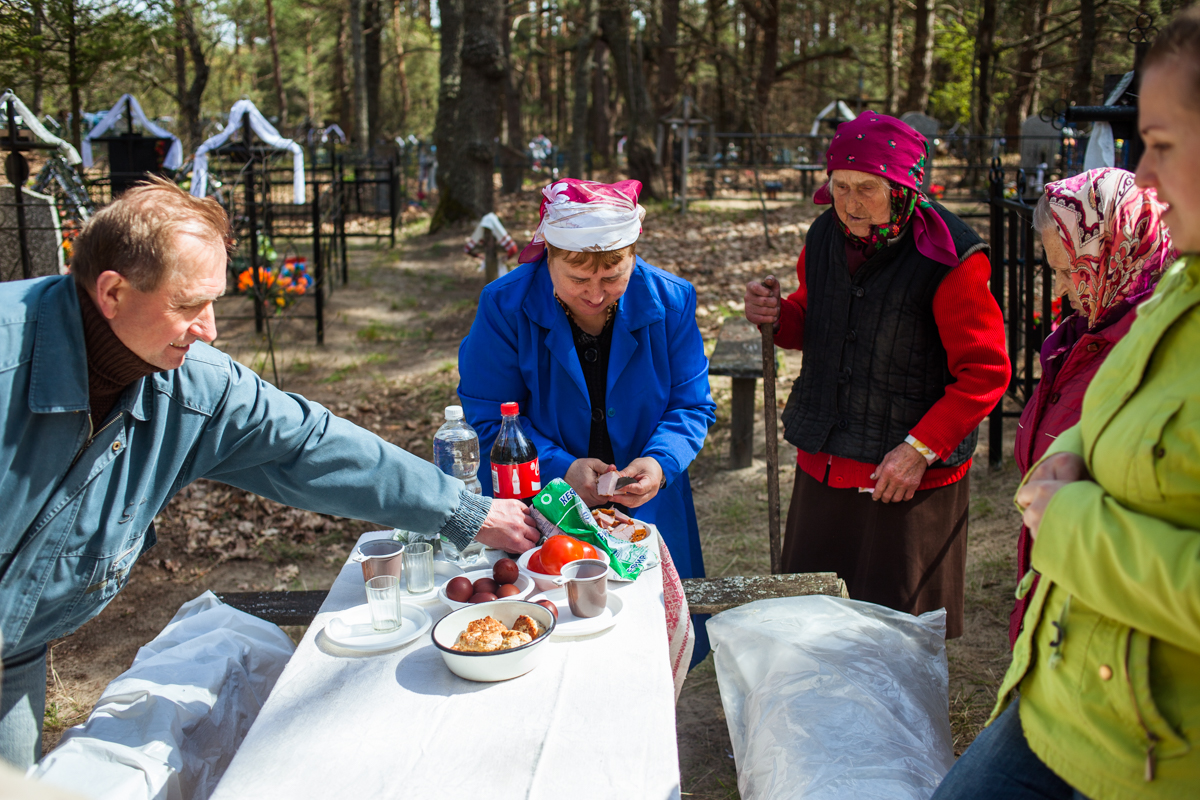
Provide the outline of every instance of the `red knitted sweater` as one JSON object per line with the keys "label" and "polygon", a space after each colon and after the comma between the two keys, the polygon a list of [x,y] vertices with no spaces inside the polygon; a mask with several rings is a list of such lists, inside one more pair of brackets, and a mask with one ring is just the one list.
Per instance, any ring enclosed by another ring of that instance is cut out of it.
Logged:
{"label": "red knitted sweater", "polygon": [[[989,289],[991,268],[987,254],[977,253],[949,272],[934,295],[933,312],[947,356],[949,370],[956,380],[909,433],[944,459],[982,420],[1000,399],[1010,379],[1010,367],[1005,348],[1003,317]],[[800,449],[797,460],[798,467],[818,481],[824,481],[828,469],[828,485],[837,488],[873,488],[876,482],[870,477],[878,466],[822,453],[810,454]],[[780,327],[774,339],[777,346],[802,351],[807,297],[804,250],[796,263],[800,289],[783,300]],[[962,478],[970,468],[970,460],[959,466],[927,469],[918,489],[922,490],[948,485]]]}

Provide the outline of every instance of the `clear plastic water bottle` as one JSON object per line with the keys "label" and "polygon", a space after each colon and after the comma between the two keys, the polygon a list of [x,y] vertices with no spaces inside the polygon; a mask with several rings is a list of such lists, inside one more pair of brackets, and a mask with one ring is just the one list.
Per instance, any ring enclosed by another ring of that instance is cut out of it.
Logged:
{"label": "clear plastic water bottle", "polygon": [[482,489],[477,476],[480,461],[478,436],[473,428],[464,420],[461,406],[454,405],[445,408],[445,422],[435,434],[433,446],[435,465],[445,473],[461,480],[466,484],[468,490],[481,495]]}
{"label": "clear plastic water bottle", "polygon": [[[481,494],[482,488],[477,476],[480,461],[478,436],[474,429],[464,420],[461,405],[445,407],[445,422],[434,435],[434,464],[445,473],[463,481],[468,491]],[[432,535],[439,540],[444,559],[463,568],[476,565],[483,557],[484,545],[474,541],[460,552],[456,545],[447,538]]]}

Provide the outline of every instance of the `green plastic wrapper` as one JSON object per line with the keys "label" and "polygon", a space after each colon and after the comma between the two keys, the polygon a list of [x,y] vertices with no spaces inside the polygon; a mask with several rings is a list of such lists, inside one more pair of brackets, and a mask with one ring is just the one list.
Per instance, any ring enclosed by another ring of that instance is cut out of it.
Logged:
{"label": "green plastic wrapper", "polygon": [[534,497],[532,509],[533,519],[545,538],[558,534],[565,534],[593,545],[607,554],[610,566],[619,579],[635,581],[643,570],[658,565],[657,554],[651,552],[649,548],[614,537],[600,527],[584,502],[564,480],[555,478]]}

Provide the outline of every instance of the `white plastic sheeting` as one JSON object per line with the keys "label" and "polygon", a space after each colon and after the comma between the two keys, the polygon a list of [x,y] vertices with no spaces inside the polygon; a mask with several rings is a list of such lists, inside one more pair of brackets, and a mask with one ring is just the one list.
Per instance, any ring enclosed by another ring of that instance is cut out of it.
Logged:
{"label": "white plastic sheeting", "polygon": [[138,123],[152,136],[173,140],[162,165],[167,169],[176,170],[182,165],[182,146],[178,137],[148,119],[136,98],[127,92],[87,134],[82,143],[82,156],[84,168],[89,168],[93,165],[92,140],[100,137],[109,131],[127,111],[131,112],[134,122]]}
{"label": "white plastic sheeting", "polygon": [[716,615],[707,622],[724,710],[734,751],[741,800],[796,798],[807,800],[924,800],[930,796],[954,762],[948,714],[948,675],[944,641],[945,611],[940,610],[917,617],[868,603],[823,596],[761,600]]}
{"label": "white plastic sheeting", "polygon": [[[74,147],[64,140],[51,134],[32,112],[28,108],[10,89],[0,96],[0,107],[4,107],[8,103],[12,103],[23,124],[41,141],[56,146],[62,156],[72,165],[77,165],[81,163],[81,157]],[[0,122],[0,126],[8,124],[6,115]]]}
{"label": "white plastic sheeting", "polygon": [[[1094,122],[1084,157],[1084,171],[1105,167],[1115,167],[1115,140],[1111,125],[1107,122]],[[1131,71],[1125,74],[1105,101],[1104,105],[1112,106],[1122,97],[1130,86],[1134,77],[1135,73]]]}
{"label": "white plastic sheeting", "polygon": [[211,137],[199,146],[194,156],[191,194],[197,197],[205,197],[207,190],[207,175],[208,153],[224,144],[241,125],[243,116],[249,115],[251,129],[264,143],[276,149],[290,151],[293,155],[293,203],[300,204],[305,203],[305,186],[303,150],[299,144],[282,136],[266,119],[251,101],[243,99],[236,102],[230,110],[228,123],[222,132]]}
{"label": "white plastic sheeting", "polygon": [[210,796],[294,650],[292,640],[276,626],[225,605],[209,591],[183,605],[173,619],[155,639],[140,649],[131,667],[107,687],[86,723],[66,731],[59,746],[41,760],[32,773],[37,778],[97,800],[203,800]]}
{"label": "white plastic sheeting", "polygon": [[858,116],[848,107],[844,101],[837,100],[830,103],[820,111],[814,120],[811,130],[810,135],[814,136],[818,135],[821,121],[831,114],[835,114],[837,118],[843,121],[852,121]]}

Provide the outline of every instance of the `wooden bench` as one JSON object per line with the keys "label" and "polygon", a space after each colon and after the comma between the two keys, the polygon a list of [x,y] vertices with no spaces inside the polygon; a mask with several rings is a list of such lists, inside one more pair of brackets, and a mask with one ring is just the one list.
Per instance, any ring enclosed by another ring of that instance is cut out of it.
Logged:
{"label": "wooden bench", "polygon": [[[713,614],[760,599],[814,595],[848,597],[845,584],[835,573],[799,573],[768,576],[738,576],[708,579],[688,579],[682,581],[691,614]],[[326,596],[328,591],[242,592],[217,594],[219,598],[228,605],[278,625],[310,625]]]}
{"label": "wooden bench", "polygon": [[742,316],[727,318],[719,331],[715,348],[709,363],[709,375],[732,377],[730,460],[733,470],[750,466],[752,462],[755,415],[756,380],[762,376],[762,344],[760,331]]}

